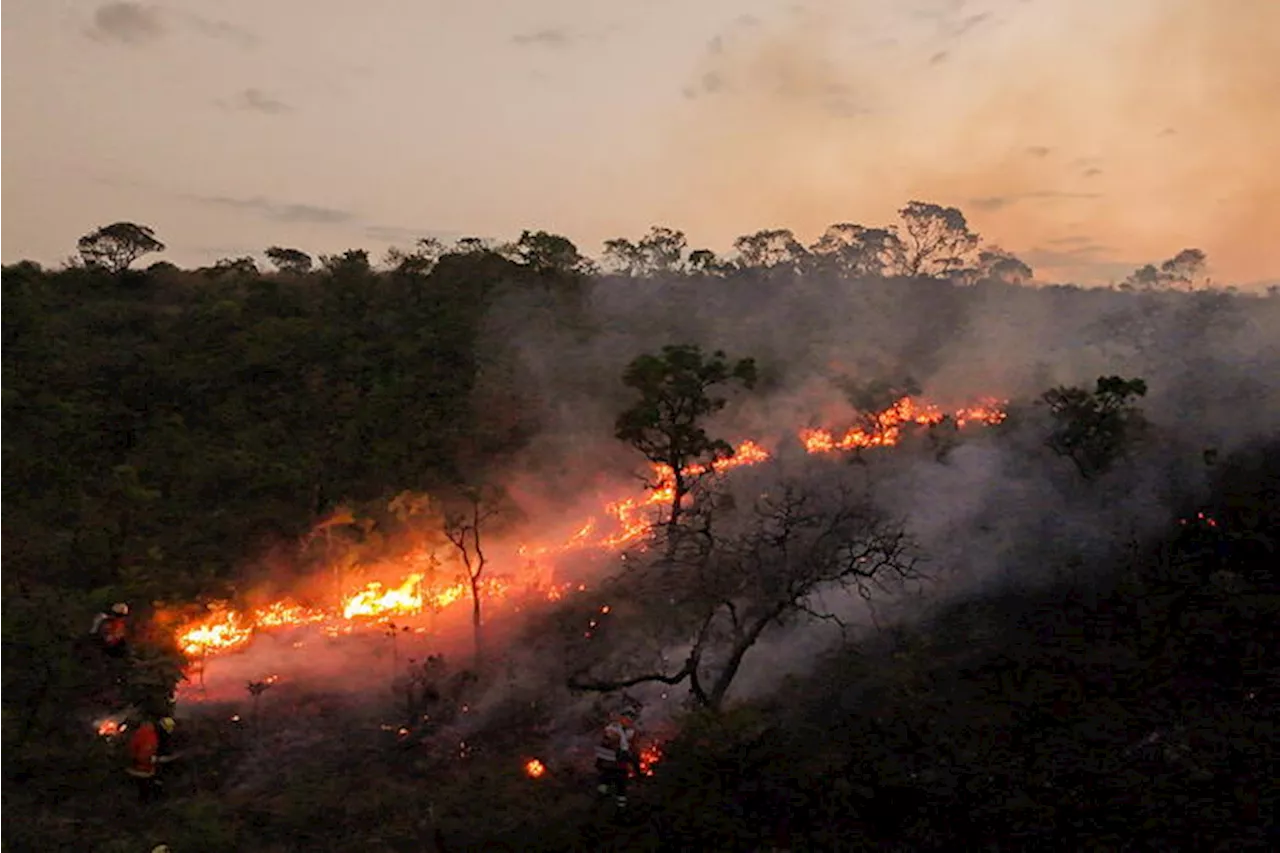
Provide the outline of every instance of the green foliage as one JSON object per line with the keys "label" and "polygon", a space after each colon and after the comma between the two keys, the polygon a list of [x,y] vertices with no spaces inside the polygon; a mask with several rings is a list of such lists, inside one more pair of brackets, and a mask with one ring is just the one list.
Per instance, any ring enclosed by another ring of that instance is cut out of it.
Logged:
{"label": "green foliage", "polygon": [[757,376],[755,362],[750,357],[730,363],[723,352],[717,350],[708,358],[697,345],[674,345],[664,347],[660,355],[645,354],[634,359],[624,371],[623,384],[639,393],[640,398],[617,417],[614,436],[639,450],[650,462],[666,466],[673,472],[675,483],[672,512],[673,522],[679,513],[681,501],[688,489],[687,468],[693,464],[731,456],[734,450],[725,440],[709,437],[704,425],[706,418],[724,407],[728,400],[713,391],[718,386],[739,384],[748,389],[754,387]]}
{"label": "green foliage", "polygon": [[1043,394],[1042,399],[1048,407],[1055,426],[1046,443],[1055,452],[1070,459],[1084,478],[1094,478],[1110,469],[1116,461],[1128,453],[1144,432],[1145,420],[1141,411],[1132,404],[1133,399],[1146,395],[1147,387],[1144,380],[1111,376],[1099,378],[1093,391],[1084,388],[1063,386],[1051,389]]}

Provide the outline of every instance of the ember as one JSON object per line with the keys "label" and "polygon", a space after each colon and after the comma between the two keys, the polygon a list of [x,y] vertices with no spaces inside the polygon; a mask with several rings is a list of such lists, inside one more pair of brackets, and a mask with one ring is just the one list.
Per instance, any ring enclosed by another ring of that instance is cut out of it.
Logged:
{"label": "ember", "polygon": [[539,759],[532,759],[525,763],[525,773],[531,778],[541,778],[545,773],[546,769],[544,764]]}
{"label": "ember", "polygon": [[95,723],[98,735],[104,737],[112,737],[121,733],[126,727],[117,720],[112,718],[107,718],[98,721]]}
{"label": "ember", "polygon": [[652,743],[642,748],[638,757],[641,775],[652,776],[656,765],[662,759],[662,752],[660,744]]}

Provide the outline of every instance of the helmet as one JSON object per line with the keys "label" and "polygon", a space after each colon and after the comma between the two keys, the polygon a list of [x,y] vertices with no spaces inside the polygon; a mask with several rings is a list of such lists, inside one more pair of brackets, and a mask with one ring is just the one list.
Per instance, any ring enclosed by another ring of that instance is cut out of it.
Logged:
{"label": "helmet", "polygon": [[172,733],[176,727],[176,721],[171,717],[164,717],[159,722],[159,726],[167,733]]}
{"label": "helmet", "polygon": [[151,853],[171,853],[171,850],[169,846],[165,844],[160,844],[162,845],[158,845],[152,849]]}
{"label": "helmet", "polygon": [[112,605],[111,612],[114,614],[123,616],[128,615],[129,611],[128,605],[124,603],[117,603]]}

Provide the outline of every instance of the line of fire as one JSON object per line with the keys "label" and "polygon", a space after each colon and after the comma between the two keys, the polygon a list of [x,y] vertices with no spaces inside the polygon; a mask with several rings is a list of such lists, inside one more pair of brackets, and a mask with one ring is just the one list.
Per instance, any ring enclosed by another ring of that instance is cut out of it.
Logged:
{"label": "line of fire", "polygon": [[[169,631],[188,662],[175,698],[179,709],[212,714],[225,707],[232,722],[242,723],[237,701],[243,699],[246,682],[255,701],[267,688],[313,678],[327,651],[349,647],[354,652],[363,644],[392,644],[392,668],[425,660],[428,669],[440,651],[462,652],[472,616],[468,603],[484,602],[486,622],[499,626],[504,618],[574,597],[589,602],[596,593],[590,576],[565,577],[561,570],[568,557],[617,558],[630,548],[641,547],[673,499],[673,471],[661,465],[653,465],[647,488],[602,499],[599,510],[571,525],[571,535],[548,541],[525,540],[490,558],[496,568],[472,587],[465,567],[450,548],[422,548],[370,566],[350,568],[335,582],[330,571],[307,585],[306,593],[286,595],[248,607],[224,599],[207,603],[202,612],[160,608],[155,620]],[[914,430],[921,431],[948,421],[963,431],[998,424],[1006,418],[1005,400],[984,399],[950,410],[904,396],[889,407],[861,419],[860,425],[839,429],[809,428],[796,431],[790,440],[809,455],[828,456],[893,448]],[[737,468],[767,464],[775,455],[777,443],[745,438],[734,445],[732,454],[712,464],[713,472],[697,465],[684,470],[686,476],[709,473],[729,475]],[[662,737],[651,737],[637,752],[639,773],[651,776],[662,755]],[[581,634],[588,640],[612,611],[608,600],[589,603],[591,615]],[[523,758],[524,775],[536,780],[551,774],[554,763],[548,755]],[[98,733],[106,738],[122,734],[124,714],[115,714],[95,720]],[[381,729],[405,740],[414,734],[409,726],[384,724]],[[458,748],[464,757],[469,747],[464,741]]]}

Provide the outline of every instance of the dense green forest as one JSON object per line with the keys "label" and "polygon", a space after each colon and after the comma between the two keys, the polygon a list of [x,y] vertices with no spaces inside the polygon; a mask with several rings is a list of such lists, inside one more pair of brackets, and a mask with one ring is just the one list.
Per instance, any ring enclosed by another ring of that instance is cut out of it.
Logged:
{"label": "dense green forest", "polygon": [[[5,848],[181,851],[460,850],[1268,849],[1276,840],[1280,473],[1280,297],[1208,287],[1203,252],[1187,248],[1107,289],[1037,284],[1016,256],[981,241],[957,209],[912,201],[894,226],[835,225],[808,247],[784,229],[742,236],[730,257],[693,249],[671,228],[609,242],[594,260],[563,236],[530,230],[513,243],[423,241],[374,265],[362,249],[319,258],[285,247],[188,271],[152,258],[165,248],[151,228],[119,222],[81,238],[76,259],[55,270],[24,262],[3,268],[3,568]],[[394,528],[397,495],[446,495],[533,478],[546,487],[522,518],[555,517],[600,476],[624,479],[654,460],[696,464],[763,430],[816,427],[828,402],[864,417],[915,391],[931,397],[1007,399],[1007,419],[986,430],[959,429],[949,420],[912,429],[895,450],[806,460],[785,477],[771,468],[684,483],[662,534],[668,543],[613,580],[620,626],[587,649],[579,637],[580,605],[568,601],[531,617],[516,642],[464,673],[452,662],[440,701],[453,709],[487,696],[485,720],[468,728],[466,761],[435,732],[407,739],[381,730],[377,713],[333,689],[264,704],[251,729],[195,707],[179,709],[184,753],[162,802],[140,809],[122,775],[118,743],[94,735],[105,669],[84,636],[95,611],[128,600],[140,635],[125,699],[163,709],[185,662],[155,612],[245,594],[264,560],[307,573],[297,542],[339,508]],[[530,781],[512,756],[553,755],[562,733],[595,725],[574,702],[648,684],[690,698],[662,723],[664,757],[621,817],[599,807],[589,771],[548,757],[549,776]],[[655,645],[692,651],[683,667],[654,671],[640,652]],[[515,657],[527,671],[517,688],[502,685]],[[834,589],[846,602],[825,613],[816,601]],[[777,501],[751,517],[752,502],[767,491]],[[868,621],[862,598],[886,603]],[[655,608],[655,589],[681,605]]]}

